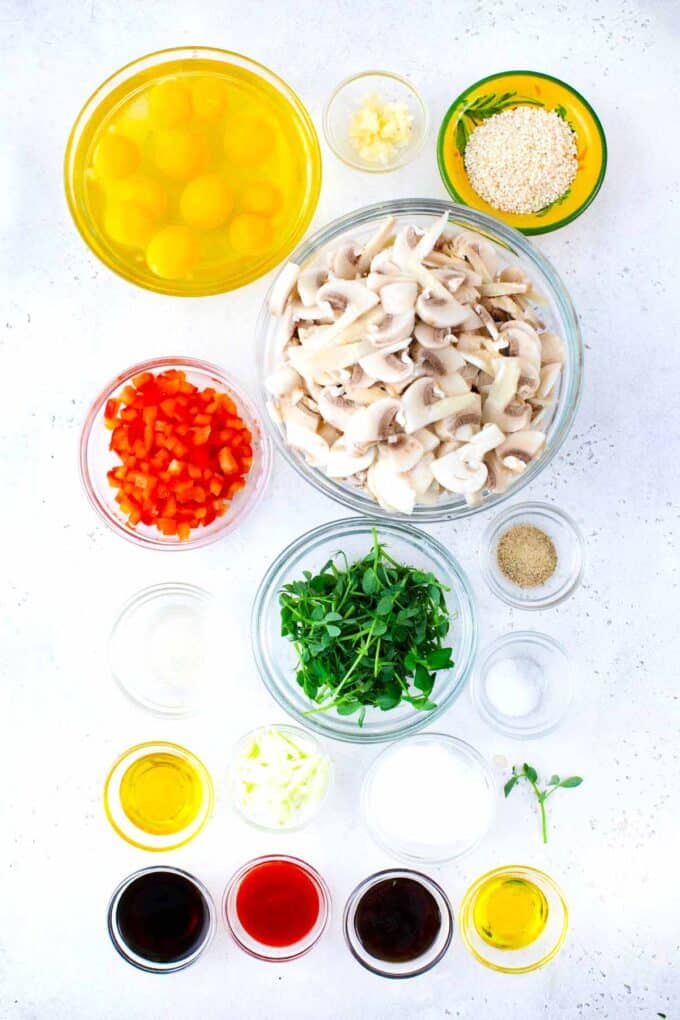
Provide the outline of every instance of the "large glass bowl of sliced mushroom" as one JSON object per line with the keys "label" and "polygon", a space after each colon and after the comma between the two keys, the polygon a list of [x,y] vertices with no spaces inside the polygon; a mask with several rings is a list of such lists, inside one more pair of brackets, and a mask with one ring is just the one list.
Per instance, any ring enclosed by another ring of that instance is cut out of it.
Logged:
{"label": "large glass bowl of sliced mushroom", "polygon": [[564,441],[578,406],[582,369],[582,342],[576,314],[566,289],[553,267],[523,235],[481,212],[440,200],[406,199],[372,205],[337,220],[304,242],[279,272],[269,292],[258,324],[262,375],[270,432],[287,461],[319,490],[359,513],[385,513],[427,522],[465,516],[497,504],[524,487],[547,465]]}

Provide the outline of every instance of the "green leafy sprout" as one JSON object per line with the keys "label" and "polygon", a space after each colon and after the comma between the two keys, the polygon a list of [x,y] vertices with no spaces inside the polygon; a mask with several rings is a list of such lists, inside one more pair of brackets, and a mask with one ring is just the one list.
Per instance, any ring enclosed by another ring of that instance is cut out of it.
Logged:
{"label": "green leafy sprout", "polygon": [[448,590],[432,573],[393,560],[373,529],[372,550],[363,558],[350,564],[342,551],[327,561],[317,574],[304,570],[302,579],[286,584],[279,593],[282,636],[291,639],[298,657],[296,682],[315,705],[305,715],[332,710],[345,717],[356,713],[358,726],[363,725],[368,706],[388,711],[407,701],[415,710],[431,711],[437,704],[430,698],[438,671],[453,667],[452,649],[442,645],[451,625],[445,595]]}
{"label": "green leafy sprout", "polygon": [[526,780],[531,787],[539,804],[543,842],[547,844],[547,819],[545,807],[546,800],[558,789],[568,789],[580,786],[584,780],[578,776],[572,776],[562,780],[558,775],[553,774],[544,789],[540,789],[538,783],[538,775],[536,769],[524,762],[520,772],[513,765],[511,778],[504,784],[504,792],[506,799],[516,785],[522,780]]}

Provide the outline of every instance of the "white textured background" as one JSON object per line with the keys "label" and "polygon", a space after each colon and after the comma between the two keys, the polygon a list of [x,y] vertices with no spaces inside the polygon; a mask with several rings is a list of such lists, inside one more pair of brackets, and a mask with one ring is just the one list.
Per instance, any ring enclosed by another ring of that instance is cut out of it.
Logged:
{"label": "white textured background", "polygon": [[[1,0],[3,296],[0,333],[2,537],[0,559],[0,841],[0,1017],[15,1020],[359,1018],[613,1018],[678,1018],[680,997],[678,616],[679,288],[678,124],[680,8],[676,0],[570,0],[564,3],[434,2],[233,2],[226,0]],[[570,81],[593,102],[609,139],[609,171],[599,199],[579,221],[536,242],[563,274],[581,317],[587,352],[584,398],[564,451],[525,495],[560,503],[579,520],[588,544],[585,584],[569,602],[539,615],[514,612],[487,596],[476,562],[485,517],[431,528],[460,558],[479,594],[483,643],[511,628],[534,626],[562,640],[577,659],[580,685],[577,709],[560,732],[523,748],[485,728],[464,695],[439,724],[492,755],[586,777],[584,786],[551,800],[551,844],[542,848],[532,806],[523,792],[501,806],[496,828],[477,853],[437,873],[457,908],[469,882],[488,867],[519,860],[546,868],[563,886],[573,913],[564,953],[543,972],[519,978],[497,976],[477,965],[457,939],[443,964],[423,978],[394,984],[365,973],[346,953],[339,928],[343,901],[359,878],[390,860],[370,843],[356,818],[360,775],[373,753],[338,744],[334,799],[316,825],[301,834],[276,840],[250,830],[232,816],[223,796],[225,763],[232,741],[249,726],[281,717],[259,682],[249,653],[248,608],[256,583],[273,556],[304,529],[344,512],[305,486],[279,461],[264,503],[246,524],[219,545],[179,556],[141,551],[108,532],[86,504],[75,469],[79,427],[89,401],[110,376],[146,356],[183,352],[223,363],[254,391],[253,328],[267,280],[215,299],[181,300],[144,293],[112,275],[89,254],[69,220],[62,192],[61,161],[69,128],[86,95],[112,70],[151,49],[202,42],[246,52],[281,73],[303,97],[319,127],[322,104],[337,80],[372,65],[403,72],[421,86],[432,115],[432,134],[416,164],[392,176],[371,178],[344,168],[324,149],[324,184],[314,226],[380,197],[446,196],[435,165],[435,132],[449,103],[469,82],[512,66],[542,70]],[[198,874],[218,898],[231,871],[253,854],[278,849],[306,855],[328,878],[336,905],[330,932],[312,955],[286,966],[262,965],[241,954],[222,929],[197,966],[165,979],[138,973],[117,957],[107,939],[104,910],[115,883],[150,858],[115,838],[100,806],[102,780],[115,754],[134,742],[159,736],[182,740],[204,757],[217,779],[215,818],[200,838],[168,859]],[[138,587],[173,578],[199,583],[232,599],[224,630],[224,699],[219,711],[189,723],[158,722],[126,702],[105,673],[102,650],[116,608]]]}

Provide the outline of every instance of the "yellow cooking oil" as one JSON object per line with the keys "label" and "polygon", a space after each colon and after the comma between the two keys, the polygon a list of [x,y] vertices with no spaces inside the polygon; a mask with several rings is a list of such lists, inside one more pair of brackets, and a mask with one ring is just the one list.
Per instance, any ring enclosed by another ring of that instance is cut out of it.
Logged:
{"label": "yellow cooking oil", "polygon": [[533,943],[544,931],[548,918],[548,901],[542,890],[534,883],[524,878],[502,875],[489,878],[479,889],[473,906],[473,923],[478,934],[485,942],[496,949],[507,950],[521,949]]}
{"label": "yellow cooking oil", "polygon": [[172,835],[182,832],[194,822],[199,813],[204,795],[204,789],[200,774],[192,764],[181,756],[167,752],[152,752],[136,759],[126,770],[121,780],[119,793],[121,806],[128,819],[141,831],[154,835]]}
{"label": "yellow cooking oil", "polygon": [[179,281],[183,293],[206,293],[215,281],[246,276],[255,262],[284,247],[298,228],[301,212],[307,199],[309,150],[304,141],[298,114],[283,93],[245,67],[205,58],[170,62],[140,72],[107,95],[93,113],[75,154],[83,173],[87,232],[104,259],[138,283]]}

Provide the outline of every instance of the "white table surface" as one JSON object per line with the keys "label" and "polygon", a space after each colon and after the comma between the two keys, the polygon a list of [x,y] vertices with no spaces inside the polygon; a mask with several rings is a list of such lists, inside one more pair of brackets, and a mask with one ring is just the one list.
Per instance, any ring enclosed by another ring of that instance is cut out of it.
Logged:
{"label": "white table surface", "polygon": [[[0,38],[3,150],[0,183],[4,281],[0,338],[3,532],[0,566],[0,660],[2,779],[0,798],[0,1017],[45,1020],[268,1018],[613,1018],[677,1017],[680,997],[678,851],[680,844],[678,667],[679,347],[677,309],[679,250],[677,129],[679,6],[672,0],[568,0],[556,4],[363,2],[310,3],[143,0],[3,0]],[[358,879],[391,862],[363,832],[357,810],[360,777],[375,751],[334,744],[337,780],[331,806],[308,831],[281,839],[259,834],[235,819],[224,797],[225,761],[233,740],[252,725],[283,718],[258,679],[249,650],[248,608],[258,580],[273,556],[302,531],[345,512],[301,483],[279,457],[264,503],[235,534],[215,546],[179,556],[141,551],[105,529],[85,501],[77,474],[77,440],[85,410],[100,386],[122,368],[147,356],[181,352],[222,362],[253,392],[257,375],[251,338],[267,279],[234,293],[200,300],[170,299],[135,289],[101,266],[85,247],[70,221],[62,193],[61,164],[68,129],[85,96],[110,72],[140,54],[166,46],[202,42],[249,53],[278,71],[301,93],[319,129],[322,104],[337,80],[372,65],[408,74],[422,88],[432,116],[431,134],[419,159],[403,172],[373,179],[340,166],[324,146],[324,186],[313,226],[381,197],[446,196],[434,160],[435,133],[449,102],[464,86],[495,70],[515,67],[540,69],[569,80],[594,103],[609,140],[609,170],[599,198],[580,220],[535,242],[562,273],[580,313],[587,351],[584,394],[577,420],[560,456],[522,496],[551,500],[576,515],[587,541],[588,569],[582,589],[561,607],[537,614],[512,611],[488,595],[476,559],[486,515],[429,529],[450,545],[468,572],[479,598],[482,643],[511,628],[536,627],[564,642],[578,662],[579,692],[575,711],[558,733],[523,746],[492,732],[477,718],[466,693],[437,724],[510,763],[527,758],[545,772],[581,773],[583,788],[558,794],[550,803],[551,842],[543,848],[533,807],[524,792],[501,804],[494,831],[471,857],[435,871],[457,907],[469,882],[492,865],[520,861],[543,867],[563,885],[573,917],[567,945],[555,963],[535,975],[504,978],[477,965],[457,937],[447,959],[427,977],[394,983],[365,973],[345,950],[339,925],[344,900]],[[195,872],[219,898],[229,873],[251,856],[274,849],[300,854],[319,866],[333,890],[334,914],[330,931],[311,955],[289,966],[263,965],[241,954],[221,926],[211,947],[193,968],[165,979],[138,973],[114,954],[104,918],[109,894],[122,876],[152,861],[114,836],[101,809],[101,782],[114,755],[134,742],[160,736],[183,741],[204,757],[217,779],[214,819],[197,841],[163,859]],[[187,722],[160,722],[126,702],[107,676],[102,650],[118,604],[140,587],[171,578],[205,585],[230,600],[224,635],[224,700],[211,715]]]}

